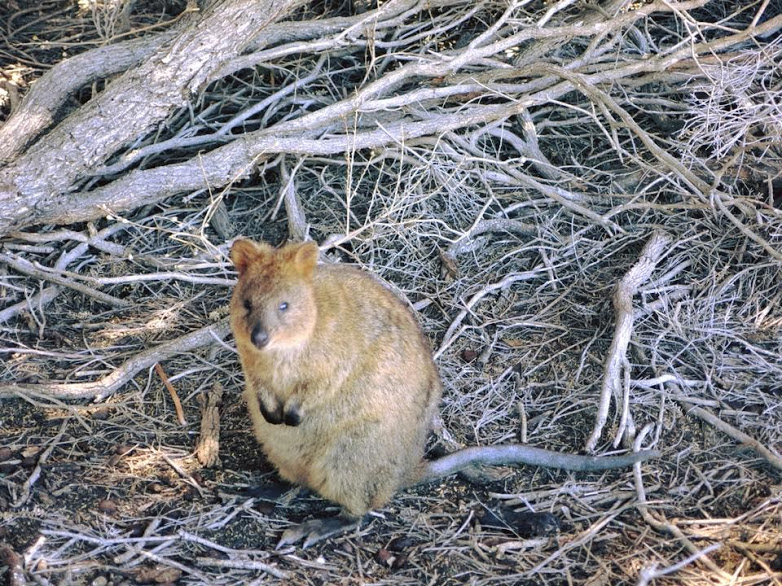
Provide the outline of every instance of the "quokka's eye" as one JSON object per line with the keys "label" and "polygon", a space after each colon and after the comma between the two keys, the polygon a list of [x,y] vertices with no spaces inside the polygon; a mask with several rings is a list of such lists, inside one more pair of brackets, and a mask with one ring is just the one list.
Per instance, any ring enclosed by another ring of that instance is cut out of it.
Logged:
{"label": "quokka's eye", "polygon": [[281,302],[279,306],[279,310],[282,312],[286,311],[288,308],[288,303],[286,302]]}
{"label": "quokka's eye", "polygon": [[243,305],[245,309],[248,313],[252,311],[252,304],[250,300],[245,299],[243,302]]}

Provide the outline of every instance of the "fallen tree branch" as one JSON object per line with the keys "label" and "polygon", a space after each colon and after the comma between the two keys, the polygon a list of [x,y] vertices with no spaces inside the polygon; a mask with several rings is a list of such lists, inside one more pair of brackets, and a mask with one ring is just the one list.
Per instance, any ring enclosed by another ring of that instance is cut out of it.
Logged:
{"label": "fallen tree branch", "polygon": [[95,382],[81,383],[17,384],[0,385],[0,399],[25,395],[52,397],[59,399],[84,399],[88,398],[100,401],[111,395],[127,383],[140,371],[153,366],[158,362],[179,354],[192,351],[198,348],[209,345],[226,337],[231,329],[226,319],[218,323],[208,325],[183,336],[138,353],[117,368],[110,374]]}
{"label": "fallen tree branch", "polygon": [[19,108],[0,128],[0,165],[8,162],[41,133],[53,123],[57,113],[68,98],[86,84],[121,73],[140,63],[174,36],[175,31],[167,31],[153,37],[146,37],[100,47],[72,57],[57,64],[32,85]]}
{"label": "fallen tree branch", "polygon": [[36,266],[32,263],[23,258],[1,253],[0,254],[0,260],[19,272],[60,286],[69,288],[77,292],[113,307],[123,308],[131,306],[130,302],[112,296],[76,282],[70,279]]}
{"label": "fallen tree branch", "polygon": [[[773,449],[764,445],[756,439],[730,425],[712,413],[681,398],[675,400],[680,404],[687,414],[695,416],[736,441],[748,447],[761,457],[771,466],[782,471],[782,456]],[[669,382],[666,385],[676,386]],[[678,395],[679,389],[676,389]]]}
{"label": "fallen tree branch", "polygon": [[[633,298],[640,286],[650,278],[656,267],[657,263],[671,241],[671,236],[661,230],[657,230],[652,235],[641,252],[639,259],[617,285],[612,299],[616,316],[616,322],[613,339],[605,363],[601,393],[593,430],[586,443],[585,449],[589,453],[594,453],[606,422],[612,396],[618,409],[623,381],[629,381],[621,366],[628,368],[626,354],[633,328]],[[623,418],[629,417],[629,414],[624,414]]]}
{"label": "fallen tree branch", "polygon": [[[77,110],[48,133],[45,139],[32,146],[20,159],[0,170],[0,236],[12,226],[28,225],[48,205],[42,205],[41,199],[58,198],[71,190],[78,179],[89,175],[113,153],[142,136],[175,108],[186,106],[190,96],[201,90],[215,70],[230,56],[240,53],[255,36],[268,25],[302,4],[305,0],[225,0],[213,3],[202,13],[193,12],[183,19],[181,29],[170,43],[161,46],[159,51],[112,83],[97,97]],[[143,104],[143,108],[132,107],[132,103]]]}

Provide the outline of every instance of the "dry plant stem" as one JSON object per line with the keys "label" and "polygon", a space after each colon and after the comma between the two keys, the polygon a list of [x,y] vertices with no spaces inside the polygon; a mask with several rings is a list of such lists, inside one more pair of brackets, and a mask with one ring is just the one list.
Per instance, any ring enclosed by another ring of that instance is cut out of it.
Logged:
{"label": "dry plant stem", "polygon": [[[93,204],[88,204],[88,208],[89,207],[94,204],[94,211],[88,213],[94,216],[100,215],[100,209],[105,209],[105,207],[112,207],[115,209],[125,209],[128,205],[132,205],[132,203],[123,204],[120,200],[115,200],[111,197],[107,197],[109,201],[98,201],[100,198],[98,193],[94,193],[90,192],[92,193],[90,197],[95,197]],[[149,201],[156,201],[165,195],[160,189],[164,189],[166,184],[161,178],[161,182],[157,182],[154,175],[145,175],[144,177],[148,178],[151,182],[150,186],[152,189],[151,191],[147,190],[141,190],[146,191],[151,199],[148,200],[143,198],[140,200],[140,204],[146,203]],[[214,183],[211,184],[220,184],[220,182],[225,183],[225,182],[236,178],[239,175],[228,173],[230,177],[226,178],[225,175],[218,174],[213,177],[208,178]],[[332,107],[326,107],[322,111],[316,112],[311,115],[305,116],[300,120],[308,119],[314,117],[314,120],[320,120],[322,124],[324,122],[323,117],[326,113],[325,111]],[[685,3],[683,4],[677,4],[675,8],[678,10],[685,10],[694,7],[700,3]],[[234,165],[234,170],[238,173],[244,173],[249,166],[249,164],[243,165]],[[671,8],[661,4],[657,5],[650,6],[650,8],[663,10],[663,9],[667,10]],[[561,91],[558,91],[559,94],[562,91],[566,91],[572,87],[572,83],[568,83],[561,86]],[[64,213],[68,212],[73,209],[73,205],[66,205],[60,210]],[[223,164],[223,170],[225,170],[224,163],[225,163],[225,159],[220,160],[220,157],[219,157],[213,161],[213,164]],[[677,53],[674,57],[666,56],[666,59],[674,61],[682,57]],[[136,184],[138,185],[133,186],[137,189],[128,190],[136,193],[142,193],[138,191],[144,186]],[[635,19],[635,15],[642,16],[641,12],[646,10],[647,7],[645,7],[641,10],[632,12]],[[559,32],[563,32],[567,27],[561,27],[563,30],[549,31],[547,29],[546,33],[555,34]],[[619,26],[627,24],[624,20],[620,19],[616,24],[616,26]],[[118,190],[114,190],[113,193],[115,197],[121,197],[121,196]],[[185,185],[179,185],[178,190],[183,190],[189,187]],[[346,143],[340,148],[343,150],[346,148],[349,148]],[[295,128],[295,124],[286,124],[287,127],[291,127]],[[156,192],[160,194],[158,197],[154,197],[153,192]],[[261,150],[265,150],[263,146],[259,144],[258,146]],[[68,202],[72,204],[76,203],[78,208],[78,202]],[[652,67],[647,64],[642,67]],[[704,51],[710,48],[708,47],[704,47]],[[364,107],[369,107],[368,102]],[[108,196],[108,191],[103,195]],[[506,46],[503,43],[500,48]],[[313,126],[317,129],[317,123]],[[208,168],[212,165],[204,165]],[[769,23],[765,23],[764,26],[769,25]],[[583,34],[578,32],[577,32],[573,34]],[[514,37],[514,40],[518,41],[519,40]],[[195,186],[190,186],[189,188],[193,188]],[[369,86],[365,89],[369,90]],[[186,173],[182,173],[182,175],[186,175]],[[625,18],[626,14],[622,17]],[[550,98],[547,93],[548,99]],[[545,38],[544,36],[539,38]],[[145,183],[142,180],[141,183]],[[225,154],[228,155],[227,151]],[[367,95],[371,95],[372,91],[371,93]],[[338,114],[340,112],[335,112]],[[219,178],[222,176],[222,179]],[[255,149],[257,153],[257,149]]]}
{"label": "dry plant stem", "polygon": [[[128,227],[124,224],[118,223],[105,228],[96,234],[86,234],[66,229],[49,232],[38,233],[34,232],[10,232],[9,237],[27,242],[38,243],[68,242],[72,241],[88,245],[108,254],[116,256],[124,256],[127,252],[126,247],[116,243],[105,240]],[[59,261],[55,266],[58,270],[64,270]]]}
{"label": "dry plant stem", "polygon": [[771,448],[764,445],[757,440],[723,421],[718,417],[703,408],[696,406],[684,399],[676,399],[688,415],[694,415],[733,439],[750,448],[761,457],[765,459],[768,464],[779,470],[782,470],[782,455]]}
{"label": "dry plant stem", "polygon": [[181,272],[165,271],[161,272],[138,274],[133,274],[116,277],[108,277],[98,278],[79,275],[75,275],[75,278],[81,279],[87,282],[102,286],[143,282],[160,282],[168,280],[173,280],[202,285],[214,285],[224,287],[231,287],[236,283],[235,279],[229,279],[218,277],[207,277]]}
{"label": "dry plant stem", "polygon": [[[576,202],[585,198],[581,195],[574,193],[557,186],[548,185],[537,180],[528,174],[514,169],[506,168],[504,173],[493,171],[485,172],[485,179],[523,187],[534,190],[552,199],[575,214],[580,215],[593,221],[601,226],[610,234],[617,232],[622,233],[626,232],[620,226]],[[470,146],[465,140],[449,132],[448,137],[451,141],[480,158],[482,154],[475,148]],[[455,158],[461,159],[463,155],[455,153]]]}
{"label": "dry plant stem", "polygon": [[691,555],[677,563],[658,571],[657,567],[645,568],[641,570],[636,586],[648,586],[652,581],[676,572],[688,566],[700,558],[720,548],[721,544],[713,544],[700,551]]}
{"label": "dry plant stem", "polygon": [[284,579],[288,578],[288,573],[262,562],[254,560],[230,560],[201,557],[197,557],[196,562],[200,565],[221,568],[242,569],[260,571],[267,573],[279,579]]}
{"label": "dry plant stem", "polygon": [[20,257],[16,257],[8,254],[0,253],[0,261],[6,264],[21,273],[65,287],[72,289],[86,296],[90,297],[113,307],[123,308],[131,306],[130,302],[116,298],[112,296],[93,289],[87,286],[43,269],[37,267],[32,263]]}
{"label": "dry plant stem", "polygon": [[[126,248],[105,240],[126,228],[125,224],[117,223],[107,227],[95,234],[84,234],[69,230],[46,233],[21,233],[13,234],[13,237],[29,242],[40,243],[48,243],[56,241],[75,241],[79,243],[70,250],[63,252],[55,263],[53,269],[60,272],[66,271],[67,267],[81,257],[91,246],[108,254],[125,255]],[[0,311],[0,323],[4,323],[23,311],[43,310],[46,305],[55,299],[62,290],[60,286],[52,286],[45,289],[28,299],[6,308]],[[28,261],[24,261],[25,266],[29,265]]]}
{"label": "dry plant stem", "polygon": [[[308,136],[310,130],[321,136],[323,129],[344,127],[344,117],[362,113],[394,111],[389,99],[402,106],[434,99],[441,91],[437,87],[424,90],[432,97],[407,95],[383,99],[414,78],[441,78],[530,40],[607,35],[653,13],[692,9],[703,4],[703,0],[673,4],[659,1],[607,19],[594,17],[584,24],[547,28],[528,27],[495,42],[466,48],[463,52],[413,61],[363,87],[355,96],[258,132],[247,134],[195,161],[133,172],[106,186],[90,192],[70,193],[76,179],[94,173],[107,157],[163,117],[188,94],[208,82],[215,71],[206,65],[228,59],[248,41],[236,35],[264,26],[246,15],[260,19],[259,11],[272,20],[298,5],[298,0],[287,0],[264,10],[253,0],[227,0],[218,3],[220,23],[208,9],[197,27],[188,28],[138,68],[132,70],[55,129],[19,161],[0,172],[0,236],[14,225],[48,222],[72,222],[104,216],[108,210],[121,211],[161,200],[174,193],[219,187],[246,175],[257,161],[273,153],[328,154],[402,143],[412,138],[499,120],[522,112],[529,105],[548,102],[574,88],[570,81],[552,85],[556,78],[548,75],[540,91],[499,105],[473,106],[452,114],[382,125],[380,130],[321,140]],[[115,112],[116,104],[126,102],[115,94],[131,87],[155,86],[160,95],[135,97],[140,102],[150,103],[141,117],[131,117],[127,111]],[[636,67],[602,71],[602,82],[656,67],[662,59],[653,58]],[[197,52],[191,60],[183,56],[191,46],[210,47],[210,53]],[[110,119],[113,132],[95,132],[94,126]],[[90,150],[67,147],[69,143],[90,144]],[[217,33],[205,39],[197,31],[210,31],[213,27]],[[469,94],[470,88],[455,85],[457,94]],[[156,83],[137,83],[149,73]],[[101,142],[79,138],[87,132],[90,137],[101,136]],[[490,89],[478,83],[478,92],[498,93]],[[41,173],[41,168],[51,168],[53,172]],[[529,70],[526,77],[541,75]],[[6,206],[13,196],[14,208]]]}
{"label": "dry plant stem", "polygon": [[42,529],[41,534],[46,537],[59,537],[76,540],[83,541],[87,543],[104,546],[111,545],[143,544],[150,543],[154,543],[159,544],[168,542],[172,540],[171,536],[153,537],[133,537],[111,538],[102,538],[74,532],[70,530],[66,531]]}
{"label": "dry plant stem", "polygon": [[[115,556],[112,561],[116,565],[121,565],[129,563],[134,558],[140,555],[140,553],[145,543],[144,541],[138,541],[128,545],[125,553]],[[155,533],[160,525],[162,520],[161,517],[156,517],[145,527],[142,538],[149,537]]]}
{"label": "dry plant stem", "polygon": [[140,553],[141,556],[151,560],[159,564],[177,569],[183,573],[192,576],[198,580],[203,584],[208,584],[212,581],[204,574],[185,564],[180,563],[168,557],[165,557],[143,550]]}
{"label": "dry plant stem", "polygon": [[[656,531],[673,536],[687,552],[723,580],[730,580],[730,575],[724,572],[706,555],[690,541],[678,527],[664,519],[660,520],[653,515],[647,505],[646,492],[644,487],[640,464],[636,464],[633,469],[638,503],[638,509],[645,521]],[[634,440],[634,449],[639,449],[645,437],[651,430],[653,426],[649,425],[642,430]]]}
{"label": "dry plant stem", "polygon": [[612,395],[618,408],[620,403],[623,374],[621,365],[627,361],[626,353],[633,329],[633,298],[640,286],[650,278],[660,258],[672,240],[671,236],[661,230],[657,230],[652,235],[642,251],[639,259],[618,284],[613,295],[613,303],[616,315],[616,322],[613,339],[606,358],[599,405],[593,430],[585,446],[587,453],[594,453],[607,420]]}
{"label": "dry plant stem", "polygon": [[199,393],[198,400],[201,411],[201,420],[200,433],[196,448],[196,456],[200,463],[207,468],[215,467],[220,465],[219,451],[220,437],[220,421],[219,406],[222,399],[223,389],[221,383],[216,383],[207,394]]}
{"label": "dry plant stem", "polygon": [[[624,125],[631,130],[658,159],[667,167],[675,171],[678,176],[686,180],[695,191],[701,194],[703,198],[712,200],[720,210],[741,232],[758,244],[771,256],[778,260],[782,260],[782,253],[774,248],[770,244],[747,227],[734,215],[727,208],[722,198],[731,198],[728,194],[721,193],[715,190],[664,149],[658,146],[625,109],[606,93],[599,90],[589,76],[576,74],[561,68],[552,68],[553,72],[573,82],[576,87],[592,98],[595,102],[605,104],[610,110],[619,115]],[[696,47],[695,51],[700,52],[701,47]]]}
{"label": "dry plant stem", "polygon": [[723,197],[732,197],[725,194],[714,192],[712,199],[720,210],[745,236],[758,244],[772,257],[778,260],[782,260],[782,252],[778,251],[766,241],[742,223],[740,219],[730,212],[723,201]]}
{"label": "dry plant stem", "polygon": [[[245,500],[239,505],[232,508],[231,512],[220,516],[218,520],[205,526],[208,530],[215,531],[221,529],[227,525],[238,515],[244,514],[251,509],[255,504],[255,499],[251,498]],[[219,496],[224,499],[236,499],[236,495],[229,495],[218,493]]]}
{"label": "dry plant stem", "polygon": [[288,220],[288,231],[289,239],[296,241],[304,241],[308,232],[306,217],[300,203],[295,187],[295,179],[296,173],[303,162],[301,158],[289,175],[284,160],[281,166],[281,173],[283,186],[282,191],[282,197],[285,207]]}
{"label": "dry plant stem", "polygon": [[267,109],[272,105],[290,94],[294,94],[300,87],[315,81],[321,73],[321,65],[326,59],[322,57],[310,75],[291,84],[283,87],[269,97],[238,115],[223,125],[215,133],[200,136],[182,137],[178,136],[168,140],[151,144],[129,152],[116,163],[102,167],[97,171],[95,175],[105,175],[118,174],[145,157],[171,150],[187,147],[191,148],[200,145],[212,144],[217,141],[224,142],[230,140],[230,131],[241,124],[247,119]]}
{"label": "dry plant stem", "polygon": [[[401,25],[407,17],[419,12],[424,7],[431,8],[449,5],[450,0],[431,0],[425,3],[418,0],[392,0],[372,11],[349,17],[336,17],[319,20],[299,22],[282,22],[271,25],[253,40],[254,52],[237,56],[225,62],[209,81],[223,78],[243,69],[251,68],[281,56],[300,53],[317,54],[341,46],[362,36],[366,30],[377,30],[381,28],[395,28]],[[278,47],[274,45],[287,40],[295,41]],[[303,42],[310,38],[312,42]],[[326,35],[337,35],[330,38]],[[273,47],[268,50],[262,47]]]}
{"label": "dry plant stem", "polygon": [[175,389],[168,378],[164,370],[160,364],[156,362],[155,369],[168,391],[172,399],[175,409],[177,420],[182,426],[186,426],[187,422],[184,413],[181,402]]}
{"label": "dry plant stem", "polygon": [[44,452],[38,458],[35,467],[25,482],[21,494],[17,500],[11,503],[11,507],[15,509],[22,507],[29,500],[31,489],[40,477],[42,464],[44,464],[54,449],[60,442],[70,420],[70,418],[65,418],[57,435],[50,441],[48,446]]}
{"label": "dry plant stem", "polygon": [[775,572],[763,559],[759,557],[753,552],[749,550],[743,549],[742,552],[750,561],[763,570],[764,574],[763,578],[772,580],[775,586],[782,586],[782,572]]}
{"label": "dry plant stem", "polygon": [[671,396],[678,402],[688,415],[694,415],[733,439],[750,448],[770,465],[777,469],[782,471],[782,455],[773,449],[764,445],[754,438],[730,425],[709,411],[696,405],[695,402],[700,402],[704,405],[709,404],[713,406],[718,406],[717,402],[705,401],[694,398],[685,398],[680,385],[681,381],[671,374],[663,374],[655,373],[659,375],[652,381],[647,381],[647,384],[664,384],[666,388],[671,389]]}
{"label": "dry plant stem", "polygon": [[620,514],[621,510],[605,516],[605,517],[592,525],[577,538],[569,542],[550,555],[529,571],[528,575],[533,576],[548,566],[553,561],[564,556],[567,552],[591,542],[604,528]]}
{"label": "dry plant stem", "polygon": [[217,551],[224,554],[237,554],[241,552],[221,545],[199,536],[185,531],[179,531],[178,536],[183,540],[205,546],[206,547]]}
{"label": "dry plant stem", "polygon": [[44,289],[39,293],[29,298],[7,307],[0,311],[0,323],[4,323],[11,319],[20,313],[26,311],[31,311],[31,309],[40,309],[47,305],[57,297],[62,290],[60,286],[52,286]]}
{"label": "dry plant stem", "polygon": [[[599,74],[587,75],[577,74],[558,67],[551,67],[550,72],[568,80],[578,89],[591,98],[597,103],[605,106],[610,110],[619,115],[622,121],[666,167],[675,171],[678,175],[686,180],[695,191],[704,194],[708,192],[709,185],[688,169],[677,159],[656,144],[652,138],[644,131],[627,111],[617,104],[615,100],[595,86]],[[684,51],[691,51],[692,47],[687,47]],[[671,56],[665,56],[665,60],[669,60]]]}
{"label": "dry plant stem", "polygon": [[[621,361],[620,368],[622,375],[621,412],[619,424],[613,444],[614,449],[618,446],[623,437],[631,438],[635,436],[635,426],[630,411],[630,363],[625,356]],[[619,401],[615,403],[619,408]]]}
{"label": "dry plant stem", "polygon": [[220,341],[228,335],[230,328],[226,319],[217,323],[203,327],[195,331],[137,354],[125,362],[110,374],[95,382],[83,383],[16,384],[0,385],[0,399],[27,395],[49,397],[61,399],[82,399],[89,398],[99,401],[111,395],[128,382],[140,371],[151,367],[159,361]]}
{"label": "dry plant stem", "polygon": [[487,232],[507,232],[523,236],[535,237],[538,228],[535,225],[511,219],[501,218],[485,220],[477,221],[469,231],[449,246],[445,254],[453,258],[463,253],[474,249],[474,242],[476,237]]}
{"label": "dry plant stem", "polygon": [[487,285],[473,295],[453,321],[444,335],[443,340],[439,348],[434,354],[435,358],[439,357],[454,341],[454,334],[468,314],[477,303],[487,295],[498,290],[504,290],[515,282],[535,278],[540,271],[536,266],[536,270],[508,275],[499,282]]}
{"label": "dry plant stem", "polygon": [[182,478],[190,485],[198,491],[199,495],[203,498],[204,494],[203,490],[196,480],[174,460],[164,453],[160,453],[162,457],[169,466]]}

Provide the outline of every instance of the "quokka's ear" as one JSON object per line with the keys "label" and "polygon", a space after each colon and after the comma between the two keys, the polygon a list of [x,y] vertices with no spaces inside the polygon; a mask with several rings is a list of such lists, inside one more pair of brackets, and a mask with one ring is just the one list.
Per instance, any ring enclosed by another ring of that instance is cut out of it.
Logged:
{"label": "quokka's ear", "polygon": [[239,273],[240,278],[244,274],[249,266],[253,263],[264,259],[273,251],[272,247],[265,243],[257,243],[247,239],[237,239],[231,247],[230,255],[232,262]]}
{"label": "quokka's ear", "polygon": [[319,252],[317,244],[313,241],[309,241],[301,244],[292,245],[293,259],[294,264],[298,272],[303,276],[307,277],[311,276],[317,263]]}

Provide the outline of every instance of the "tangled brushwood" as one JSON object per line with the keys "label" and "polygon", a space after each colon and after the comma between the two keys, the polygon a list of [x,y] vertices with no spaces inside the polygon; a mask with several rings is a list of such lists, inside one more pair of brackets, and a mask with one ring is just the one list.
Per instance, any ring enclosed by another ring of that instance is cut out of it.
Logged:
{"label": "tangled brushwood", "polygon": [[[282,582],[300,584],[581,584],[782,583],[782,3],[778,0],[609,0],[597,2],[566,0],[198,0],[55,0],[39,3],[10,0],[0,6],[0,494],[0,567],[10,584],[224,584]],[[273,547],[286,527],[330,512],[332,504],[305,494],[273,507],[256,492],[275,478],[256,446],[240,394],[244,384],[227,322],[227,306],[236,275],[226,254],[239,235],[269,241],[316,239],[324,262],[351,262],[379,276],[412,304],[430,341],[444,385],[435,449],[520,443],[561,452],[601,456],[657,449],[662,457],[608,472],[571,472],[534,466],[496,470],[491,484],[453,478],[401,492],[361,529],[303,551]]]}

